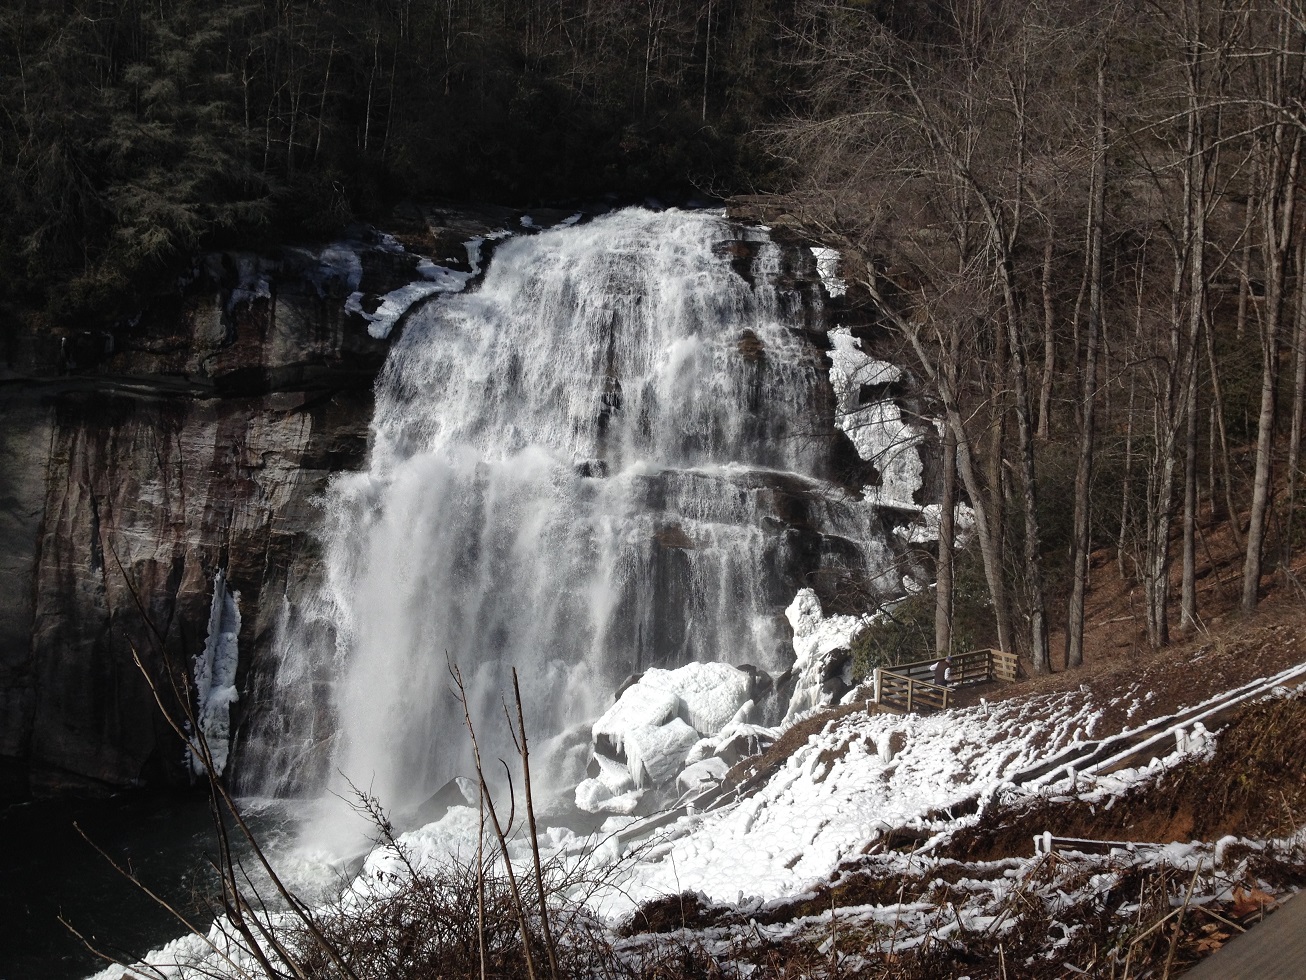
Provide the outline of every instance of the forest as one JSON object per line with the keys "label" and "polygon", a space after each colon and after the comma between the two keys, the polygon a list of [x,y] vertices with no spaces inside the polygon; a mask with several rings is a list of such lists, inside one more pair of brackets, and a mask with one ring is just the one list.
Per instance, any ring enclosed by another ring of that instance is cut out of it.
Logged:
{"label": "forest", "polygon": [[1175,586],[1179,631],[1203,629],[1196,579],[1205,528],[1226,522],[1243,556],[1241,581],[1224,585],[1251,614],[1271,569],[1295,587],[1288,560],[1301,533],[1297,496],[1306,383],[1306,256],[1295,196],[1301,179],[1304,12],[1301,4],[1178,0],[1172,3],[954,3],[934,6],[936,18],[909,33],[835,5],[811,6],[795,27],[797,61],[807,67],[804,113],[777,129],[779,144],[795,170],[791,204],[861,262],[860,285],[942,407],[945,487],[934,642],[949,650],[953,591],[950,502],[961,493],[974,509],[976,541],[998,646],[1025,652],[1037,670],[1052,668],[1051,628],[1066,638],[1055,660],[1076,667],[1083,659],[1084,603],[1092,551],[1107,548],[1139,593],[1151,647],[1170,643]]}
{"label": "forest", "polygon": [[722,194],[745,188],[774,166],[746,136],[782,110],[786,67],[775,0],[613,2],[520,0],[197,2],[193,0],[80,0],[60,5],[8,0],[0,8],[1,204],[8,218],[0,235],[0,297],[13,310],[38,309],[56,320],[124,316],[198,247],[328,235],[356,219],[376,220],[400,198],[521,203]]}
{"label": "forest", "polygon": [[128,318],[154,292],[170,289],[196,249],[328,236],[356,220],[380,220],[400,198],[514,202],[720,198],[750,191],[795,216],[810,237],[841,248],[856,300],[883,326],[942,414],[943,515],[961,498],[974,509],[976,547],[953,557],[954,528],[944,516],[929,647],[949,650],[963,597],[983,596],[964,638],[1024,652],[1038,669],[1080,663],[1091,553],[1104,547],[1139,590],[1151,646],[1203,625],[1196,584],[1203,527],[1227,521],[1243,557],[1237,604],[1254,611],[1267,573],[1292,578],[1286,559],[1303,533],[1297,498],[1306,397],[1306,245],[1296,197],[1306,119],[1306,5],[1298,0],[1166,0],[1141,5],[1083,0],[612,0],[269,1],[204,4],[189,0],[71,0],[58,6],[8,0],[0,11],[0,208],[0,317],[54,326]]}

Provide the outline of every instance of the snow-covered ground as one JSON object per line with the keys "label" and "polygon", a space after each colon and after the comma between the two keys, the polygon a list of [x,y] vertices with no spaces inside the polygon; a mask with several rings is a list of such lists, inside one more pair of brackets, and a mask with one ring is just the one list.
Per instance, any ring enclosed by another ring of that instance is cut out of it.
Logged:
{"label": "snow-covered ground", "polygon": [[[1083,690],[1013,699],[929,716],[851,713],[832,720],[795,750],[756,792],[716,811],[686,814],[649,834],[631,836],[635,818],[611,816],[597,839],[560,828],[546,828],[540,841],[547,857],[590,866],[583,898],[598,915],[616,924],[644,902],[669,894],[696,893],[705,901],[753,908],[806,894],[843,862],[863,854],[886,831],[909,827],[924,843],[911,854],[883,854],[887,874],[915,874],[924,866],[935,843],[976,820],[974,798],[1018,799],[1022,794],[1068,793],[1072,777],[1044,779],[1023,789],[1012,778],[1065,749],[1111,733],[1098,732],[1101,710]],[[983,871],[954,922],[940,922],[936,905],[925,901],[838,911],[842,917],[895,920],[906,946],[927,932],[940,936],[953,928],[982,929],[994,925],[993,908],[1028,877],[1030,861],[1005,861]],[[419,868],[475,855],[478,815],[473,807],[454,806],[440,820],[402,836],[401,843]],[[1171,739],[1169,752],[1144,769],[1117,771],[1084,796],[1106,802],[1190,754],[1209,755],[1213,741],[1207,737]],[[202,963],[222,969],[213,934],[179,940],[149,957],[155,963]],[[1169,845],[1128,857],[1131,862],[1164,862],[1183,868],[1210,857],[1220,845]],[[397,874],[394,853],[381,850],[370,856],[353,888],[367,890]],[[670,699],[689,694],[710,706],[716,703],[700,672],[693,678],[653,677]],[[1300,676],[1285,674],[1260,688],[1260,696],[1292,697],[1306,688]],[[531,851],[519,828],[512,842],[514,864],[527,868]],[[779,939],[802,924],[770,926],[767,935]],[[123,975],[116,968],[98,975],[104,979]]]}
{"label": "snow-covered ground", "polygon": [[753,795],[721,811],[685,817],[668,830],[622,873],[613,888],[594,899],[608,917],[621,918],[649,899],[688,890],[701,893],[714,902],[743,903],[772,900],[801,893],[886,831],[909,824],[942,833],[954,823],[942,812],[968,798],[996,791],[1014,774],[1063,746],[1092,737],[1098,710],[1082,698],[1066,695],[1055,698],[1013,702],[934,715],[852,714],[831,723],[790,756],[783,767]]}

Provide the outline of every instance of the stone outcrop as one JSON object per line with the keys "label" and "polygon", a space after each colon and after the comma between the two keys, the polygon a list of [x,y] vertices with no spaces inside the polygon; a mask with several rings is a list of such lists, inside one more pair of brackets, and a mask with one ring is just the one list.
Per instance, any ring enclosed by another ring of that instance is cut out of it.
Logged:
{"label": "stone outcrop", "polygon": [[[326,249],[286,249],[275,255],[220,254],[203,257],[177,295],[159,300],[139,320],[105,331],[12,330],[0,379],[0,799],[67,791],[85,792],[186,780],[183,743],[164,724],[146,675],[168,703],[203,642],[215,575],[221,568],[241,598],[241,650],[265,649],[286,592],[315,571],[315,502],[332,472],[362,465],[366,451],[374,381],[389,344],[369,334],[366,317],[346,311],[347,302],[375,308],[376,298],[414,279],[419,258],[386,238],[360,232],[360,239]],[[470,217],[459,227],[427,215],[427,239],[452,242],[487,230]]]}

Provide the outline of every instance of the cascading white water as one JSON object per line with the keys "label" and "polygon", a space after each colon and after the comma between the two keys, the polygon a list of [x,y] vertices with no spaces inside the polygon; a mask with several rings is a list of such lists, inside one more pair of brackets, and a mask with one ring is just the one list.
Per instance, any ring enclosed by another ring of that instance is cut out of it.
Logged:
{"label": "cascading white water", "polygon": [[[760,232],[739,228],[710,213],[630,210],[500,244],[479,291],[434,301],[411,317],[378,383],[369,470],[334,479],[326,503],[326,587],[290,610],[272,697],[285,702],[276,735],[263,730],[257,788],[268,793],[303,779],[307,760],[330,744],[329,769],[402,812],[469,767],[462,713],[451,694],[445,655],[462,667],[488,759],[504,752],[501,699],[519,670],[530,729],[541,747],[539,765],[565,766],[624,676],[644,668],[711,659],[783,671],[793,659],[781,614],[806,574],[832,562],[855,566],[888,594],[899,584],[876,511],[822,480],[831,426],[827,368],[803,330],[803,305],[796,291],[778,286],[781,250]],[[731,265],[747,253],[752,283]]]}

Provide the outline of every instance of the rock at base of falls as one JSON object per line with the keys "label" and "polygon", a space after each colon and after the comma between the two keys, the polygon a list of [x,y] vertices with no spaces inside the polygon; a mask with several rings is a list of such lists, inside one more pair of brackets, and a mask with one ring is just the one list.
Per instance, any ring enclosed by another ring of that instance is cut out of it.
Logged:
{"label": "rock at base of falls", "polygon": [[695,662],[673,670],[653,668],[645,672],[636,686],[670,693],[678,697],[683,707],[683,720],[703,735],[714,735],[730,722],[742,705],[749,700],[753,680],[749,673],[728,664],[713,662]]}
{"label": "rock at base of falls", "polygon": [[720,757],[712,756],[687,766],[677,776],[677,788],[683,794],[697,795],[721,783],[729,770],[727,763]]}
{"label": "rock at base of falls", "polygon": [[636,683],[625,690],[609,710],[595,722],[592,730],[595,744],[603,748],[610,746],[614,754],[623,756],[627,753],[626,744],[630,732],[639,729],[662,726],[677,716],[681,710],[681,699],[672,692],[649,687]]}
{"label": "rock at base of falls", "polygon": [[[588,812],[632,813],[648,789],[681,793],[680,778],[687,765],[697,766],[691,788],[696,788],[705,777],[723,775],[729,764],[717,751],[731,751],[743,729],[756,729],[747,722],[756,709],[751,694],[762,686],[757,678],[762,672],[714,662],[695,662],[673,670],[651,669],[622,688],[615,703],[592,725],[593,753],[588,778],[575,789],[576,806]],[[715,760],[707,767],[699,765],[707,759]]]}
{"label": "rock at base of falls", "polygon": [[678,717],[664,725],[636,728],[627,733],[626,754],[631,775],[639,786],[662,786],[672,781],[679,772],[690,749],[698,742],[700,734]]}
{"label": "rock at base of falls", "polygon": [[628,815],[634,812],[644,794],[643,790],[637,788],[625,764],[596,754],[592,759],[589,771],[591,775],[577,786],[575,792],[575,800],[577,808],[592,813],[608,813],[616,815]]}

